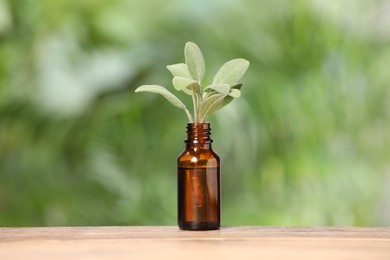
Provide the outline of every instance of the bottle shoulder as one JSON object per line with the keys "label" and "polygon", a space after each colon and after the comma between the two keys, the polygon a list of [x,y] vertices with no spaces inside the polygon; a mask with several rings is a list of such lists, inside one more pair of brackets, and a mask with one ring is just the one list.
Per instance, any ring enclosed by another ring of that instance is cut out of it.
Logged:
{"label": "bottle shoulder", "polygon": [[181,153],[178,158],[178,166],[181,167],[219,167],[220,161],[220,159],[218,155],[211,149],[187,149]]}

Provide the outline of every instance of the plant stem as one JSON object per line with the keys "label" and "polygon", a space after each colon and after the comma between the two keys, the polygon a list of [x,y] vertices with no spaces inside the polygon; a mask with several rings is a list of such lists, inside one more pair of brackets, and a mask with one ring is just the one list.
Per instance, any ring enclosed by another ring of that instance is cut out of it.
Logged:
{"label": "plant stem", "polygon": [[194,113],[194,122],[197,123],[198,123],[198,101],[197,94],[193,88],[193,92],[192,97],[193,97]]}
{"label": "plant stem", "polygon": [[201,93],[197,93],[197,110],[198,116],[197,114],[198,122],[198,123],[202,123],[201,116],[200,118],[200,113],[202,101],[202,97]]}

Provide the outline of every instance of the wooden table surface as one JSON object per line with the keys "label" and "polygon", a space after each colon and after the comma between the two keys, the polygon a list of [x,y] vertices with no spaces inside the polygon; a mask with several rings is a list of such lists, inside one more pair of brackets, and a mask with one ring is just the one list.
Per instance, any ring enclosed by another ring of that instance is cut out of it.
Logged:
{"label": "wooden table surface", "polygon": [[279,259],[325,259],[329,260],[350,259],[390,260],[390,228],[356,228],[326,227],[291,227],[229,226],[217,231],[181,231],[175,226],[124,226],[122,227],[54,227],[32,228],[0,228],[0,259],[144,259],[198,259],[202,260],[211,259],[262,259],[266,260]]}

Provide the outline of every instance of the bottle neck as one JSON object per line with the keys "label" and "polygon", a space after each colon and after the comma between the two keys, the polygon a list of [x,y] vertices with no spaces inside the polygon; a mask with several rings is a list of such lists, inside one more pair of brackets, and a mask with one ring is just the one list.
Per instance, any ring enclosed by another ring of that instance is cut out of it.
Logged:
{"label": "bottle neck", "polygon": [[196,148],[211,149],[211,144],[213,141],[211,138],[211,132],[210,123],[188,123],[187,126],[187,139],[185,140],[186,146],[187,149]]}

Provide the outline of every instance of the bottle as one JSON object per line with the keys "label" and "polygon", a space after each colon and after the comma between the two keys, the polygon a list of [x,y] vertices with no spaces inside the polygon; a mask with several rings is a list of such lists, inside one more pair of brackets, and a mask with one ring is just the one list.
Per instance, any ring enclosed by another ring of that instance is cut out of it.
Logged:
{"label": "bottle", "polygon": [[181,230],[215,230],[220,228],[220,160],[218,156],[212,149],[212,145],[210,123],[187,123],[187,132],[186,147],[184,151],[178,158],[178,225]]}

